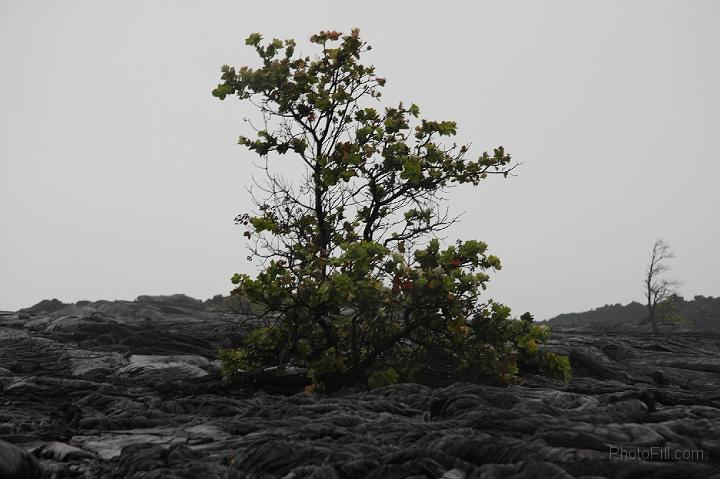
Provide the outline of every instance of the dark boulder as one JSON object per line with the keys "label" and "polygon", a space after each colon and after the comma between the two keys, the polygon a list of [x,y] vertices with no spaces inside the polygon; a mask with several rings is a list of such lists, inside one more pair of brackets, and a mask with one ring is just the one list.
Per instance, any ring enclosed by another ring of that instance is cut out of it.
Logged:
{"label": "dark boulder", "polygon": [[38,461],[27,451],[7,442],[0,440],[0,478],[7,479],[39,479],[41,476],[41,470]]}

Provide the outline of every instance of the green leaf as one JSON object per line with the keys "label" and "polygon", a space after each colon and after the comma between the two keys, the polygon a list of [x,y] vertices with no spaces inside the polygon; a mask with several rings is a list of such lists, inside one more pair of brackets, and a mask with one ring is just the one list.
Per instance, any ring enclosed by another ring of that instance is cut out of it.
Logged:
{"label": "green leaf", "polygon": [[245,41],[246,46],[247,45],[256,46],[261,42],[262,38],[261,34],[257,33],[252,33]]}
{"label": "green leaf", "polygon": [[403,162],[403,169],[400,177],[411,182],[416,183],[420,181],[422,177],[422,167],[420,161],[420,159],[414,156],[411,156],[406,158]]}

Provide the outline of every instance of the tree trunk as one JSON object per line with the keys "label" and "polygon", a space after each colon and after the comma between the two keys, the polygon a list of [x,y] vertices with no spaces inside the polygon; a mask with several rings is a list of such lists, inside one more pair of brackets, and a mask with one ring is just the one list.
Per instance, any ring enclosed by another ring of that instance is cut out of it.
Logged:
{"label": "tree trunk", "polygon": [[657,322],[656,309],[656,305],[648,305],[649,316],[648,318],[652,328],[654,334],[658,334],[659,332]]}

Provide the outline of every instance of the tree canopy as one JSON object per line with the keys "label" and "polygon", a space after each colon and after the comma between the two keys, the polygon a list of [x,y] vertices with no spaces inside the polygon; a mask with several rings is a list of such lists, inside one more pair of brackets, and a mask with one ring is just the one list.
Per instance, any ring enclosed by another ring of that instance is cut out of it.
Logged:
{"label": "tree canopy", "polygon": [[[444,204],[447,191],[458,184],[478,185],[490,175],[506,177],[516,166],[501,146],[470,159],[468,145],[442,143],[457,134],[457,123],[422,118],[417,104],[377,107],[387,81],[359,59],[371,48],[354,28],[349,35],[327,30],[309,38],[318,51],[314,57],[298,55],[296,41],[275,39],[265,42],[258,32],[249,36],[245,42],[256,50],[261,65],[255,68],[222,66],[222,81],[212,93],[221,100],[231,95],[255,105],[261,117],[257,124],[248,121],[256,137],[240,136],[239,143],[260,158],[266,180],[258,185],[264,196],[255,196],[255,211],[240,214],[235,221],[245,226],[253,257],[263,261],[259,275],[234,274],[235,293],[253,306],[254,327],[238,348],[220,351],[227,378],[239,371],[292,365],[307,368],[315,389],[331,390],[363,381],[375,386],[401,379],[415,379],[432,371],[453,371],[471,378],[491,378],[508,383],[518,372],[518,361],[534,360],[567,379],[570,367],[566,357],[540,353],[539,344],[547,338],[547,328],[533,323],[529,313],[513,320],[509,307],[481,297],[493,272],[502,266],[483,241],[469,240],[445,244],[437,234],[458,221]],[[304,164],[305,176],[294,180],[276,172],[271,163],[288,161],[290,155]]]}

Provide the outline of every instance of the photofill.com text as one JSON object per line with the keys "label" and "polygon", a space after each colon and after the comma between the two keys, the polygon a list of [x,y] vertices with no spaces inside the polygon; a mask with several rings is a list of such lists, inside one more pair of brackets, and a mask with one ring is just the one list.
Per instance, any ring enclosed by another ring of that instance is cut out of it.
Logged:
{"label": "photofill.com text", "polygon": [[700,449],[674,449],[667,447],[630,448],[610,446],[609,453],[611,460],[657,460],[678,461],[682,460],[693,461],[700,461],[704,460],[704,451]]}

